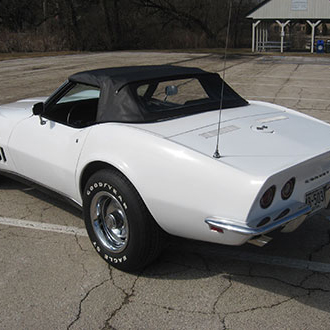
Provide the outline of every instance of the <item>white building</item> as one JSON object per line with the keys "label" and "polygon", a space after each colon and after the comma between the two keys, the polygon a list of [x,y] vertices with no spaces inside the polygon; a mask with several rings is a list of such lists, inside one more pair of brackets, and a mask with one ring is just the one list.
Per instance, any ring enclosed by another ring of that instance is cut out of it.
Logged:
{"label": "white building", "polygon": [[330,0],[267,0],[262,2],[247,15],[247,18],[253,19],[252,26],[252,50],[253,52],[260,49],[260,47],[265,48],[269,42],[268,37],[268,30],[269,24],[276,22],[280,27],[280,34],[281,40],[279,47],[283,53],[285,44],[284,41],[286,29],[289,23],[297,22],[301,23],[306,21],[311,27],[311,51],[313,54],[314,50],[315,28],[323,22],[330,23]]}

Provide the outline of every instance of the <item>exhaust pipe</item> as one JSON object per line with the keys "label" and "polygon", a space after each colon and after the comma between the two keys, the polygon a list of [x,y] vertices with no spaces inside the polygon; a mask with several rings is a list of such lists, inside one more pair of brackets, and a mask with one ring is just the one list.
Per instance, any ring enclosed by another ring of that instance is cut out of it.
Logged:
{"label": "exhaust pipe", "polygon": [[262,247],[268,243],[272,240],[272,238],[265,235],[260,235],[262,236],[257,236],[248,241],[248,243],[252,244],[259,247]]}

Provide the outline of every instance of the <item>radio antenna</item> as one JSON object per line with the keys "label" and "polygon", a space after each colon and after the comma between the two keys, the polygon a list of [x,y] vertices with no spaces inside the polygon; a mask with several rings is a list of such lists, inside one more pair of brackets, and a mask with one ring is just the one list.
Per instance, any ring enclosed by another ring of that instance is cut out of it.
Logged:
{"label": "radio antenna", "polygon": [[223,104],[224,89],[226,69],[227,52],[229,35],[230,27],[232,4],[231,0],[228,0],[229,4],[229,15],[228,20],[226,37],[225,48],[224,57],[223,74],[220,103],[219,115],[218,126],[217,139],[215,153],[214,151],[213,157],[218,159],[222,157],[221,156],[219,150],[220,135],[221,123],[221,119]]}

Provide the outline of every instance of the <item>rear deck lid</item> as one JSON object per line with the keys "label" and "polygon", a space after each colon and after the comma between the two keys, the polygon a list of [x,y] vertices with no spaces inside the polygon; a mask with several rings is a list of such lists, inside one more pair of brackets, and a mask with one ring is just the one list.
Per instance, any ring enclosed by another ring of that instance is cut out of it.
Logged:
{"label": "rear deck lid", "polygon": [[[220,134],[220,147],[221,161],[239,169],[250,172],[256,172],[260,171],[264,173],[281,170],[286,167],[328,151],[330,144],[330,126],[320,121],[281,107],[260,102],[251,102],[251,106],[232,109],[223,111]],[[218,129],[218,111],[211,112],[151,125],[143,125],[143,128],[153,133],[161,135],[165,138],[208,156],[212,157],[215,151]]]}

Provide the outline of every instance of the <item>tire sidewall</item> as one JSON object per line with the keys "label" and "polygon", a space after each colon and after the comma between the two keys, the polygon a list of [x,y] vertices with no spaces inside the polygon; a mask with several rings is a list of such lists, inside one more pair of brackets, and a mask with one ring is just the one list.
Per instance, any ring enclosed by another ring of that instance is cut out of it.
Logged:
{"label": "tire sidewall", "polygon": [[[138,264],[142,233],[143,228],[139,224],[141,219],[141,213],[138,207],[134,192],[127,182],[118,175],[114,174],[110,175],[109,171],[101,171],[92,176],[85,187],[83,198],[85,224],[90,239],[94,247],[98,253],[105,261],[119,269],[130,269],[137,268]],[[129,234],[125,249],[119,252],[115,252],[108,249],[100,240],[95,233],[92,224],[90,214],[90,207],[92,199],[97,193],[105,190],[115,196],[127,215]]]}

